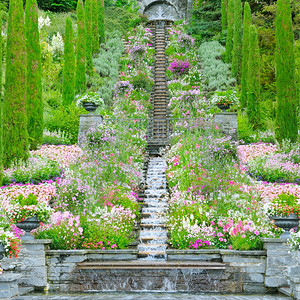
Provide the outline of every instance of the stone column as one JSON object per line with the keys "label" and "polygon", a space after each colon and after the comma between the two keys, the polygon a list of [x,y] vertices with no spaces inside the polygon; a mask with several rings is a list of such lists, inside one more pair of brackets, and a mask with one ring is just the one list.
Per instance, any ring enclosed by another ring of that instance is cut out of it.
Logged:
{"label": "stone column", "polygon": [[215,123],[219,126],[222,132],[227,135],[232,137],[233,140],[238,140],[238,130],[237,117],[237,113],[225,112],[221,112],[223,113],[218,113],[214,115],[214,119]]}
{"label": "stone column", "polygon": [[19,292],[18,287],[18,280],[20,279],[21,275],[19,274],[7,274],[3,273],[5,274],[0,275],[0,299],[4,300],[5,299],[10,299],[16,296],[18,296]]}
{"label": "stone column", "polygon": [[4,272],[9,272],[18,273],[22,275],[19,281],[19,284],[30,287],[32,287],[36,290],[42,291],[46,288],[47,284],[47,275],[45,253],[48,249],[51,242],[51,240],[43,240],[36,239],[32,240],[26,240],[22,241],[21,251],[18,258],[4,258],[1,263],[3,268]]}
{"label": "stone column", "polygon": [[290,292],[294,299],[300,300],[300,249],[299,251],[295,251],[291,253],[292,257],[297,261],[297,265],[294,266],[289,268],[288,271],[288,279],[290,283]]}
{"label": "stone column", "polygon": [[101,124],[103,121],[103,117],[100,115],[86,114],[82,114],[84,115],[80,115],[79,128],[79,132],[78,137],[79,145],[82,145],[84,138],[84,137],[88,130],[96,124]]}
{"label": "stone column", "polygon": [[290,253],[290,248],[287,243],[287,239],[273,238],[263,238],[262,240],[264,243],[264,248],[267,252],[267,260],[265,276],[265,285],[268,287],[274,287],[278,288],[282,287],[289,286],[287,275],[289,267],[297,266],[297,261],[295,257]]}

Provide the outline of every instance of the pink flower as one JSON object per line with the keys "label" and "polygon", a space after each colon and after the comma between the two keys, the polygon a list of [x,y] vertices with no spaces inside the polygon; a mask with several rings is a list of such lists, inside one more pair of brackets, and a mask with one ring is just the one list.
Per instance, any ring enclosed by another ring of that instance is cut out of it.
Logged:
{"label": "pink flower", "polygon": [[216,128],[215,126],[216,130],[219,130],[219,128],[216,124]]}
{"label": "pink flower", "polygon": [[255,235],[259,235],[259,231],[257,230],[255,230],[254,233]]}

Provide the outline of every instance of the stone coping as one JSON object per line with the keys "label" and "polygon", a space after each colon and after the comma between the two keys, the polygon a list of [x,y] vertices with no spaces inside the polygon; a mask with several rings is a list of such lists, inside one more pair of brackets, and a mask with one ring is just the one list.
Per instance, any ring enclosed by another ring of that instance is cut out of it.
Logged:
{"label": "stone coping", "polygon": [[22,245],[29,244],[27,245],[31,244],[29,245],[44,244],[51,244],[52,242],[52,240],[50,239],[33,239],[31,240],[23,240],[21,241]]}
{"label": "stone coping", "polygon": [[86,113],[88,114],[81,114],[78,116],[83,117],[90,117],[88,118],[95,117],[99,117],[103,118],[103,116],[101,115],[96,114],[92,114]]}
{"label": "stone coping", "polygon": [[191,249],[185,250],[167,249],[166,252],[169,255],[189,255],[194,254],[198,255],[205,254],[209,255],[210,254],[233,255],[254,256],[264,256],[268,255],[266,250],[262,250],[242,251],[238,250],[220,249]]}
{"label": "stone coping", "polygon": [[288,239],[287,238],[281,239],[283,238],[261,238],[261,242],[262,241],[265,243],[287,243],[288,241]]}
{"label": "stone coping", "polygon": [[215,115],[237,115],[237,113],[235,112],[222,112],[218,113],[213,114]]}
{"label": "stone coping", "polygon": [[113,255],[113,254],[117,255],[124,254],[138,254],[138,250],[133,249],[129,249],[109,250],[98,250],[94,249],[92,250],[85,249],[81,250],[46,250],[46,255],[76,255],[95,254],[108,254]]}
{"label": "stone coping", "polygon": [[0,275],[0,282],[12,282],[16,280],[17,280],[23,276],[20,274],[6,273],[4,273]]}

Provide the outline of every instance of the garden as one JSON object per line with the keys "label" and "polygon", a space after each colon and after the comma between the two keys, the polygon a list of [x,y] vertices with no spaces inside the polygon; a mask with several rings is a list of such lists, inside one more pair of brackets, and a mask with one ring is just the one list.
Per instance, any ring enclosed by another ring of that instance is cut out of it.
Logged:
{"label": "garden", "polygon": [[[136,231],[140,218],[147,160],[147,121],[151,116],[154,79],[155,51],[153,47],[153,33],[147,23],[147,17],[138,13],[138,3],[134,1],[113,1],[90,0],[66,1],[68,5],[43,7],[37,0],[26,1],[25,19],[22,0],[10,0],[8,11],[6,1],[2,1],[1,67],[2,93],[0,116],[0,244],[6,257],[18,256],[24,233],[20,225],[29,218],[37,221],[37,226],[31,233],[35,239],[51,239],[51,250],[97,249],[102,250],[130,248],[137,239]],[[176,21],[168,33],[170,39],[166,51],[169,63],[166,74],[169,93],[170,116],[176,120],[168,146],[160,152],[167,162],[166,176],[168,181],[169,197],[166,220],[170,248],[183,249],[208,249],[263,250],[262,238],[279,238],[285,231],[276,224],[276,218],[292,216],[299,222],[300,208],[299,91],[299,25],[300,7],[292,1],[292,12],[279,0],[283,13],[276,13],[274,4],[260,6],[253,1],[245,2],[243,18],[241,0],[216,1],[212,0],[202,4],[195,1],[191,21]],[[239,131],[239,141],[234,141],[223,133],[212,117],[225,110],[236,113]],[[95,114],[103,116],[103,122],[90,128],[79,147],[78,136],[80,114],[87,114],[86,103],[92,103],[96,110]],[[300,231],[295,226],[290,232],[289,242],[292,250],[300,250]],[[210,20],[211,14],[204,11],[209,11],[218,16],[218,22]],[[286,75],[284,61],[286,56],[290,71]],[[281,32],[279,26],[283,22],[288,25]],[[243,21],[243,33],[236,30]],[[289,41],[282,44],[282,36]],[[272,54],[276,47],[282,50]],[[22,44],[16,40],[16,36],[21,38]],[[265,17],[268,25],[261,22]]]}

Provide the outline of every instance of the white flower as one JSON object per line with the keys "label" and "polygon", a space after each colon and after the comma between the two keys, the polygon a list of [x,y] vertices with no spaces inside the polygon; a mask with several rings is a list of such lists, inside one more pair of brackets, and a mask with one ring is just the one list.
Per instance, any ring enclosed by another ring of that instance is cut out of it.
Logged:
{"label": "white flower", "polygon": [[41,16],[38,18],[38,27],[40,31],[44,26],[49,27],[51,25],[51,21],[48,15],[45,19]]}
{"label": "white flower", "polygon": [[52,37],[52,41],[51,43],[52,49],[54,52],[54,53],[58,54],[62,54],[64,50],[64,42],[62,37],[58,31],[57,34]]}

